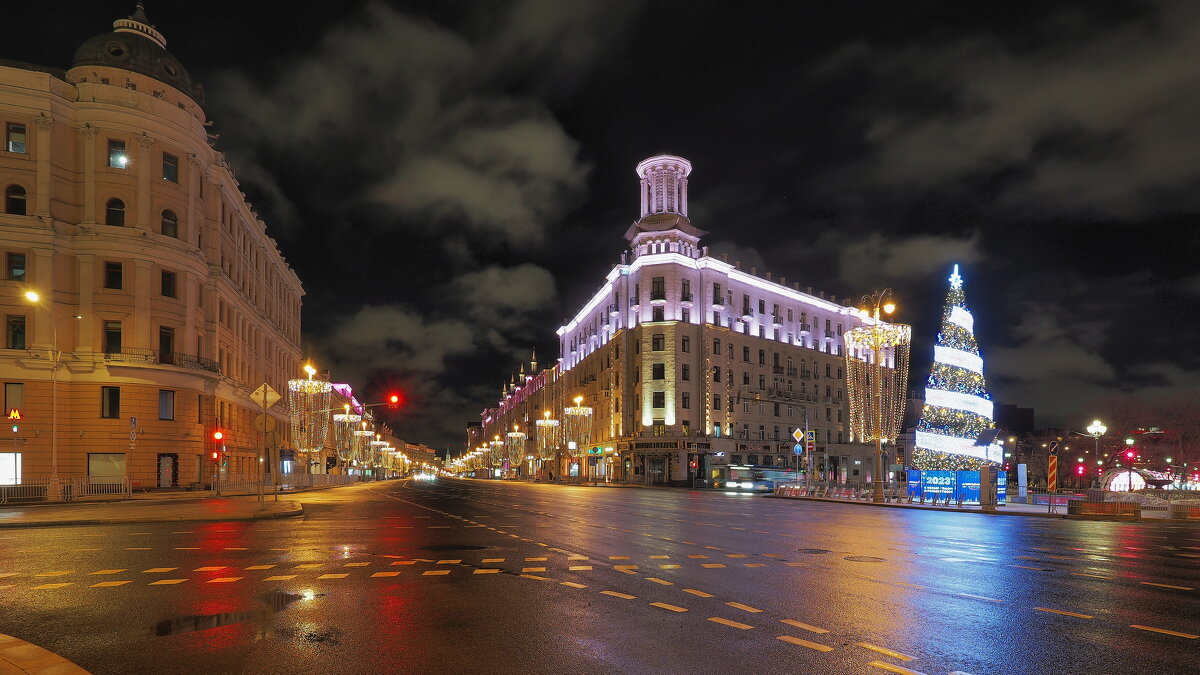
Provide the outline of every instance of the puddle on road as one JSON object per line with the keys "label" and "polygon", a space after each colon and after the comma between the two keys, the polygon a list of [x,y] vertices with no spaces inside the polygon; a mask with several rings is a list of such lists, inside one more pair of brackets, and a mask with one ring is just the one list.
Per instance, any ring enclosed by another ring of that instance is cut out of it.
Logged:
{"label": "puddle on road", "polygon": [[[266,607],[260,609],[238,612],[230,612],[201,615],[193,615],[164,619],[154,624],[149,631],[154,638],[207,630],[248,621],[253,621],[265,628],[273,614],[287,609],[297,601],[310,600],[323,597],[325,593],[292,593],[276,590],[258,597]],[[288,633],[285,637],[298,637],[304,641],[329,642],[332,640],[312,640],[298,631]]]}

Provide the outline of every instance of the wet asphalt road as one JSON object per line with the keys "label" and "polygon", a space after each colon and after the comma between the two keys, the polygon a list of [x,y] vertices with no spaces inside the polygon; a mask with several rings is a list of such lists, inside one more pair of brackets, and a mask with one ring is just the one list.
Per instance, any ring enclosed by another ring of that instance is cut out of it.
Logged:
{"label": "wet asphalt road", "polygon": [[0,530],[0,632],[35,642],[97,673],[198,672],[346,673],[430,672],[641,673],[904,673],[1194,673],[1200,646],[1200,526],[1168,523],[1125,524],[915,511],[710,492],[553,486],[443,479],[435,483],[389,482],[303,495],[306,517],[259,522],[145,524]]}

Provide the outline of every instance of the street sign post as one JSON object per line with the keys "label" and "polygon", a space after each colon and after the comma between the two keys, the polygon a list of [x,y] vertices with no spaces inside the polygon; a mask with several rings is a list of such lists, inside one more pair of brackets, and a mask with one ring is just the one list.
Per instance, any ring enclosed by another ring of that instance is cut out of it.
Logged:
{"label": "street sign post", "polygon": [[796,428],[792,433],[792,436],[797,443],[801,442],[804,438],[804,432],[800,428]]}
{"label": "street sign post", "polygon": [[799,455],[803,454],[804,450],[804,446],[799,443],[793,444],[793,452],[795,455]]}
{"label": "street sign post", "polygon": [[1057,488],[1058,462],[1058,441],[1052,441],[1049,445],[1049,451],[1047,475],[1047,487],[1049,503],[1048,508],[1048,512],[1053,512],[1056,510],[1055,495]]}

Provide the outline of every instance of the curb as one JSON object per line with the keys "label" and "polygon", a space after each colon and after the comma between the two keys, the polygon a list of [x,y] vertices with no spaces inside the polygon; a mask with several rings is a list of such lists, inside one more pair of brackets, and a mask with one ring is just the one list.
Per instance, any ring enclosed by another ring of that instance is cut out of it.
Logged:
{"label": "curb", "polygon": [[89,672],[65,658],[30,642],[8,635],[0,634],[0,672],[31,673],[52,672],[56,674],[79,675],[89,675]]}
{"label": "curb", "polygon": [[219,518],[209,517],[170,517],[147,519],[143,518],[133,519],[96,519],[35,522],[24,522],[0,523],[0,529],[72,526],[82,526],[136,524],[179,522],[222,522],[263,520],[301,516],[305,515],[302,504],[299,508],[287,511],[276,511],[265,513],[260,512]]}
{"label": "curb", "polygon": [[1008,512],[1001,511],[987,512],[979,510],[964,510],[960,508],[948,507],[914,506],[896,503],[880,503],[861,501],[851,501],[825,498],[780,496],[767,493],[766,498],[812,501],[829,503],[850,504],[879,507],[895,508],[918,511],[935,511],[957,513],[969,513],[981,515],[993,515],[1023,517],[1034,517],[1058,519],[1068,519],[1067,514]]}

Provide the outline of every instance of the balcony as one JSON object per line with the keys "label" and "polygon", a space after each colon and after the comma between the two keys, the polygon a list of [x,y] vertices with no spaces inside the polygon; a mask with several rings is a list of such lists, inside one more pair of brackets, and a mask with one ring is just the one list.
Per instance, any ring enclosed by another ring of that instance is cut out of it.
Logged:
{"label": "balcony", "polygon": [[788,367],[786,371],[787,376],[792,377],[796,377],[797,375],[797,369],[792,367]]}
{"label": "balcony", "polygon": [[777,328],[782,327],[783,323],[782,317],[778,316],[772,316],[772,322],[773,326]]}
{"label": "balcony", "polygon": [[691,293],[681,295],[680,301],[683,303],[687,303],[689,304],[693,302],[693,298]]}
{"label": "balcony", "polygon": [[724,299],[719,297],[714,297],[712,304],[714,308],[718,309],[722,309],[724,306]]}
{"label": "balcony", "polygon": [[779,365],[773,365],[772,370],[773,374],[784,374],[784,367]]}
{"label": "balcony", "polygon": [[104,360],[110,362],[158,364],[175,366],[195,370],[200,370],[220,374],[221,370],[219,364],[214,360],[194,355],[171,352],[162,352],[158,349],[146,348],[122,347],[120,351],[104,352]]}
{"label": "balcony", "polygon": [[826,330],[824,334],[825,338],[833,338],[836,336],[835,335],[834,331],[830,330]]}
{"label": "balcony", "polygon": [[609,304],[607,310],[610,316],[617,316],[621,313],[618,308],[618,305],[614,303],[615,304]]}
{"label": "balcony", "polygon": [[753,320],[754,314],[753,310],[749,308],[745,307],[742,310],[742,319],[745,321],[749,321]]}

